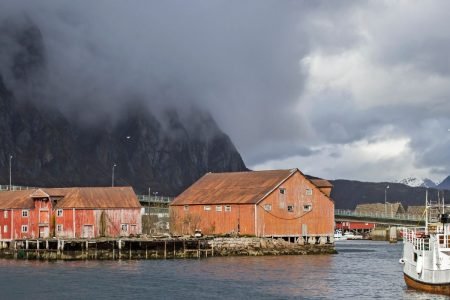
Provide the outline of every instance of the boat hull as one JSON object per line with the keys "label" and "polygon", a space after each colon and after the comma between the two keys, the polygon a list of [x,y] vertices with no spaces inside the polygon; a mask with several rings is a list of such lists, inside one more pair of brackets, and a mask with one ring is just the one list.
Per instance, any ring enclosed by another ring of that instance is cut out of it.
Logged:
{"label": "boat hull", "polygon": [[441,294],[446,295],[450,295],[450,283],[440,284],[434,284],[421,282],[416,280],[412,278],[406,274],[404,274],[404,279],[407,286],[414,289],[419,290],[430,293]]}

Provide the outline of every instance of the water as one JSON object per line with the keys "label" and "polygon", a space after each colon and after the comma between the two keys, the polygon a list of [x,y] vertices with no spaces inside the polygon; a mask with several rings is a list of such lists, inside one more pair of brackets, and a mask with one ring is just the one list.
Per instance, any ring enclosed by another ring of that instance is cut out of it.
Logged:
{"label": "water", "polygon": [[436,299],[447,299],[446,297],[418,292],[406,288],[398,260],[401,256],[402,244],[388,244],[383,242],[361,241],[344,241],[337,244],[339,255],[319,256],[238,257],[232,257],[184,260],[114,261],[93,261],[51,262],[0,260],[0,299],[238,299]]}

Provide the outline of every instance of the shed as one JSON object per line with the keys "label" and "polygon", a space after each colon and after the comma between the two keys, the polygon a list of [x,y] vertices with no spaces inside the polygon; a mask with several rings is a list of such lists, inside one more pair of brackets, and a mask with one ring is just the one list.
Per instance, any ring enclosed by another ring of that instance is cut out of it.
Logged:
{"label": "shed", "polygon": [[0,192],[0,240],[9,240],[29,238],[45,238],[52,237],[75,238],[93,238],[105,236],[110,237],[127,236],[139,234],[142,230],[140,213],[141,207],[136,195],[131,187],[76,187],[72,188],[45,188],[30,190]]}

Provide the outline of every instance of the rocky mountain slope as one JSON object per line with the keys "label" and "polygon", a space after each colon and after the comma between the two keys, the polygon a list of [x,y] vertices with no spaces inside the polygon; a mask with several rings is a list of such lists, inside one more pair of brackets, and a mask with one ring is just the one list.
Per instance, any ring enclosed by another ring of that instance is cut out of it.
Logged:
{"label": "rocky mountain slope", "polygon": [[0,184],[9,183],[9,156],[13,154],[12,165],[12,182],[16,185],[47,186],[110,186],[112,179],[112,168],[115,163],[115,185],[132,185],[138,193],[147,193],[149,187],[163,195],[176,195],[206,172],[239,171],[247,169],[240,155],[227,135],[222,132],[209,114],[198,109],[193,109],[182,116],[176,110],[166,109],[156,118],[149,107],[141,102],[130,100],[117,120],[86,124],[75,121],[51,106],[41,105],[39,101],[45,102],[45,97],[37,101],[33,87],[41,83],[46,66],[45,44],[38,28],[30,24],[24,27],[0,27],[0,45],[14,45],[0,49]]}

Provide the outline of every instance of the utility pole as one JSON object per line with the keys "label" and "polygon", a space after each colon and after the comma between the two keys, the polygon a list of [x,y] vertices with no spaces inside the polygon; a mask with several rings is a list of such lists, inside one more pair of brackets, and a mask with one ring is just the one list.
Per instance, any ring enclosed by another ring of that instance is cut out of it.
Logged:
{"label": "utility pole", "polygon": [[387,190],[389,189],[389,185],[387,185],[387,187],[385,189],[385,218],[387,215]]}
{"label": "utility pole", "polygon": [[112,167],[112,187],[114,187],[114,174],[115,168],[117,165],[115,162]]}
{"label": "utility pole", "polygon": [[12,186],[12,159],[13,157],[10,153],[9,160],[9,189],[11,192]]}

